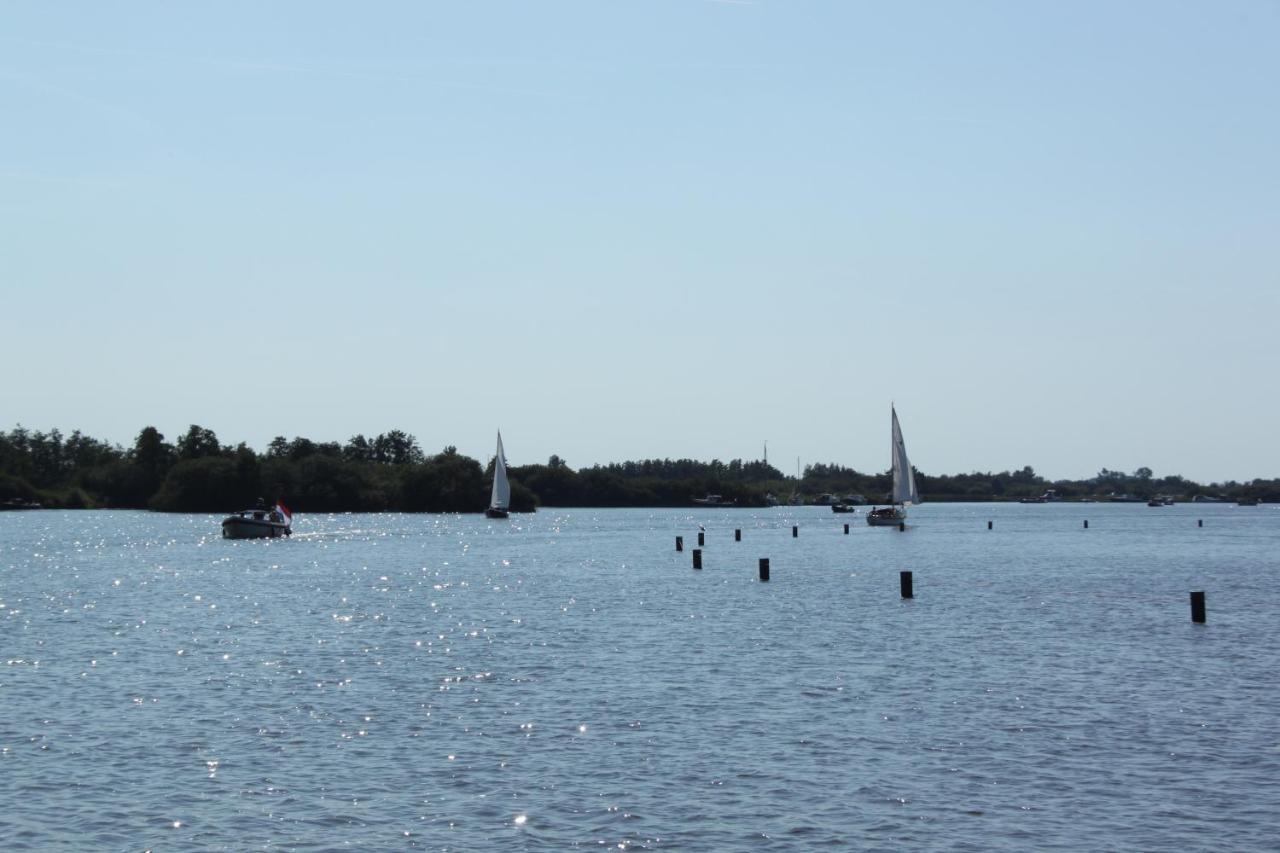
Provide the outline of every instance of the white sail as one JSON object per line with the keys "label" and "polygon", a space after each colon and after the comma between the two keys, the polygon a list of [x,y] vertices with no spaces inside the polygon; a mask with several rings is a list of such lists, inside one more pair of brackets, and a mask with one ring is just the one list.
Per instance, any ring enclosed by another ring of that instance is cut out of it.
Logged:
{"label": "white sail", "polygon": [[510,488],[507,475],[505,459],[500,432],[497,438],[497,445],[494,469],[494,477],[490,507],[496,509],[508,509],[510,501]]}
{"label": "white sail", "polygon": [[893,502],[907,506],[920,502],[912,468],[908,459],[901,431],[895,410],[891,406],[892,422],[892,445],[891,449],[893,488]]}

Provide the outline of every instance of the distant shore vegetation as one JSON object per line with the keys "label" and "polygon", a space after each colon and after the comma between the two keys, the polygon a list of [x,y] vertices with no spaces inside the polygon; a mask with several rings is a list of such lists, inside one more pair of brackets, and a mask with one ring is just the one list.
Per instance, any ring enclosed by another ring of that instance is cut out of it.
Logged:
{"label": "distant shore vegetation", "polygon": [[[463,456],[451,445],[432,455],[424,452],[413,435],[396,429],[370,437],[355,435],[342,444],[279,436],[261,453],[243,443],[224,445],[213,431],[195,424],[171,442],[153,426],[143,427],[130,447],[100,441],[79,432],[31,431],[20,425],[0,435],[0,508],[125,508],[180,512],[225,512],[249,506],[259,497],[284,501],[297,512],[481,512],[488,503],[494,461]],[[885,502],[891,485],[889,472],[866,473],[834,464],[810,464],[799,477],[789,476],[762,461],[640,460],[575,469],[555,454],[546,463],[509,467],[513,511],[531,511],[540,506],[625,507],[688,507],[696,496],[718,495],[741,506],[765,506],[769,500],[814,502],[822,496],[862,495],[868,503]],[[930,501],[1016,501],[1053,491],[1059,500],[1105,499],[1116,494],[1145,500],[1161,494],[1179,500],[1280,500],[1280,479],[1200,484],[1176,475],[1157,477],[1147,467],[1128,473],[1104,469],[1087,480],[1046,480],[1028,466],[1016,471],[937,475],[915,470],[920,493]]]}

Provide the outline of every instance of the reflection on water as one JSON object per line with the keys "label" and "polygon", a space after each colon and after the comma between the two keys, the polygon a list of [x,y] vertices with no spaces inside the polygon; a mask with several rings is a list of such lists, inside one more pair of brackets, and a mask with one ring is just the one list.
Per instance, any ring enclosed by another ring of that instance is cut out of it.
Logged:
{"label": "reflection on water", "polygon": [[[995,848],[1274,849],[1280,793],[1276,680],[1280,513],[1274,506],[922,505],[904,533],[812,507],[753,510],[550,510],[497,522],[477,516],[298,516],[292,540],[222,541],[216,517],[117,512],[0,513],[0,768],[8,794],[0,825],[8,850],[198,847],[518,849],[610,846],[615,849]],[[1190,624],[1188,590],[1208,591],[1208,625]],[[701,572],[673,540],[695,541],[700,524],[707,531]],[[914,572],[915,599],[899,598],[898,571]],[[771,558],[771,582],[757,582],[758,558]]]}

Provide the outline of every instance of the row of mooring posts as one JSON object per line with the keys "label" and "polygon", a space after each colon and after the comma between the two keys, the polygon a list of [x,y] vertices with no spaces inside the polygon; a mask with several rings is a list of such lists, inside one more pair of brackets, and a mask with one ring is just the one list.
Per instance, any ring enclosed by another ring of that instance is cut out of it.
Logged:
{"label": "row of mooring posts", "polygon": [[[987,530],[993,530],[993,520],[987,520]],[[1203,519],[1197,519],[1197,527],[1203,528],[1204,524]],[[1083,522],[1083,529],[1089,529],[1089,523],[1086,518]],[[845,528],[845,532],[848,533],[848,526],[846,523]],[[900,530],[905,526],[900,524]]]}
{"label": "row of mooring posts", "polygon": [[[1200,624],[1206,623],[1206,600],[1204,591],[1191,591],[1190,596],[1191,618],[1192,622]],[[899,572],[900,594],[903,599],[914,599],[913,576],[912,571],[904,570]],[[758,567],[758,577],[761,582],[768,582],[770,578],[770,558],[759,558]],[[692,550],[692,569],[702,570],[702,548]],[[683,536],[676,536],[676,552],[683,552]],[[705,531],[700,531],[698,535],[698,544],[702,547],[705,543]],[[734,532],[734,541],[741,541],[741,529],[737,528]],[[793,538],[798,537],[798,526],[792,526]],[[848,534],[849,525],[845,523],[844,530]],[[1198,526],[1203,527],[1203,521],[1198,519]],[[992,529],[992,522],[988,520],[988,529]],[[1083,526],[1089,527],[1086,519]]]}
{"label": "row of mooring posts", "polygon": [[[698,536],[698,546],[705,547],[705,531],[699,531]],[[683,536],[676,536],[676,551],[683,551]],[[734,541],[742,541],[742,530],[738,527],[734,532]],[[791,529],[793,539],[799,537],[798,525],[793,525]],[[850,525],[846,522],[843,526],[843,533],[847,536],[850,532]],[[987,520],[987,530],[994,530],[993,520]],[[1081,523],[1084,529],[1089,529],[1089,520],[1085,519]],[[899,531],[905,531],[905,522],[900,522],[898,526]],[[1203,519],[1197,519],[1197,527],[1203,528],[1204,524]]]}

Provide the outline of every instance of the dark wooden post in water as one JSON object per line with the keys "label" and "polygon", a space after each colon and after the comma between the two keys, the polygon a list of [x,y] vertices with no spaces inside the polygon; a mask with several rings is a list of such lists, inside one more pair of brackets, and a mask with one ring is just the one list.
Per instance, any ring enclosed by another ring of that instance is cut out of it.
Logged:
{"label": "dark wooden post in water", "polygon": [[898,528],[900,532],[904,532],[905,530],[905,521],[901,521],[898,526]]}
{"label": "dark wooden post in water", "polygon": [[763,582],[769,581],[770,577],[770,562],[769,558],[759,558],[759,580]]}
{"label": "dark wooden post in water", "polygon": [[988,531],[993,529],[993,522],[989,519],[987,526]]}
{"label": "dark wooden post in water", "polygon": [[847,522],[843,526],[843,534],[848,535],[850,530],[850,526]]}
{"label": "dark wooden post in water", "polygon": [[702,570],[702,552],[699,548],[692,551],[692,565],[693,569]]}
{"label": "dark wooden post in water", "polygon": [[705,533],[700,531],[698,534],[698,544],[700,547],[705,545]]}
{"label": "dark wooden post in water", "polygon": [[798,538],[798,525],[793,525],[792,532],[793,538]]}
{"label": "dark wooden post in water", "polygon": [[1204,520],[1200,519],[1198,521],[1198,527],[1203,527],[1203,521]]}
{"label": "dark wooden post in water", "polygon": [[1191,618],[1194,623],[1206,623],[1205,591],[1192,591],[1190,594],[1191,614]]}
{"label": "dark wooden post in water", "polygon": [[900,571],[900,586],[902,598],[907,599],[913,598],[913,580],[911,571]]}
{"label": "dark wooden post in water", "polygon": [[1084,529],[1088,529],[1089,525],[1089,523],[1087,519],[1083,521],[1083,527]]}
{"label": "dark wooden post in water", "polygon": [[741,541],[742,536],[741,533],[741,529],[735,529],[735,541]]}
{"label": "dark wooden post in water", "polygon": [[683,551],[683,536],[677,536],[675,540],[675,548],[678,553]]}

